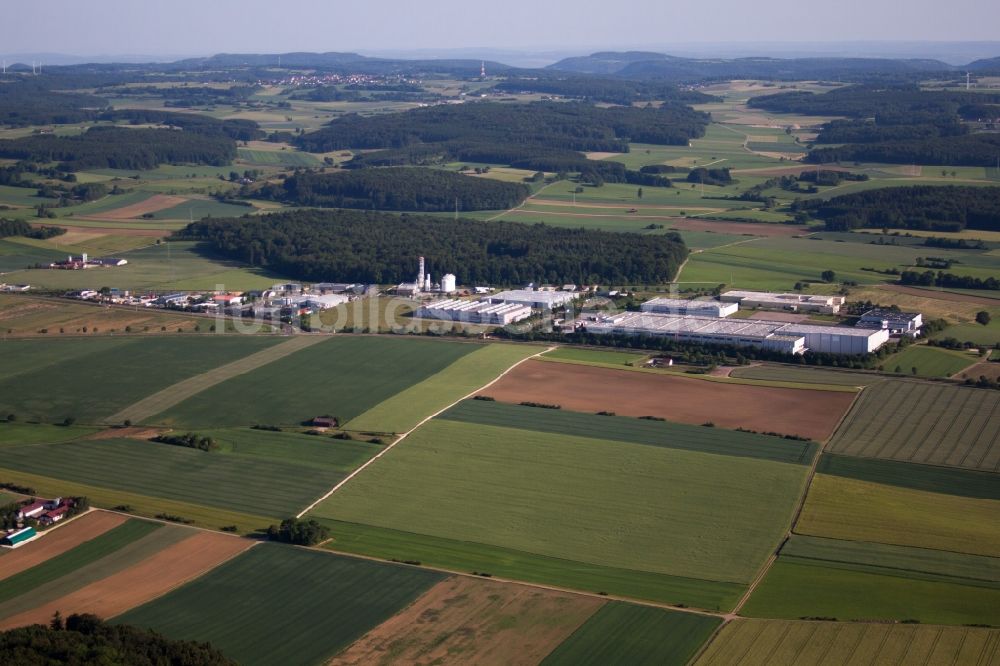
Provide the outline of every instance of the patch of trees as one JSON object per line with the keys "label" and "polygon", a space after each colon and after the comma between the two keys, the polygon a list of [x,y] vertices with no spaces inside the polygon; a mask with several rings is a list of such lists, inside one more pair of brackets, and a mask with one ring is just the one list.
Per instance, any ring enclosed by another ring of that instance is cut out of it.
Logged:
{"label": "patch of trees", "polygon": [[237,666],[235,662],[207,643],[169,639],[150,630],[121,624],[107,624],[93,614],[73,614],[63,619],[57,611],[48,626],[37,624],[13,629],[0,633],[0,662],[8,664],[80,664],[89,663],[116,664],[172,664],[176,666]]}
{"label": "patch of trees", "polygon": [[549,78],[541,76],[534,76],[530,78],[511,78],[496,85],[495,90],[508,93],[529,92],[548,94],[627,106],[635,102],[660,100],[693,104],[711,102],[714,98],[701,92],[681,89],[675,85],[658,81],[631,81],[627,80],[591,77],[571,77]]}
{"label": "patch of trees", "polygon": [[207,219],[190,224],[177,236],[207,241],[217,252],[255,266],[265,266],[290,277],[310,281],[336,280],[383,284],[410,280],[419,255],[425,256],[441,271],[454,272],[459,283],[509,285],[550,282],[584,284],[656,284],[672,279],[688,251],[677,233],[649,236],[592,230],[555,228],[541,224],[529,225],[501,220],[487,224],[475,221],[342,210],[309,210],[250,217]]}
{"label": "patch of trees", "polygon": [[90,94],[57,92],[31,82],[25,81],[15,83],[0,85],[0,124],[16,127],[27,127],[33,125],[65,124],[76,123],[91,120],[108,105],[106,100]]}
{"label": "patch of trees", "polygon": [[657,164],[655,165],[650,165],[642,166],[639,171],[646,174],[657,174],[659,175],[671,173],[675,173],[683,171],[687,171],[688,170],[677,167],[663,164]]}
{"label": "patch of trees", "polygon": [[297,545],[308,546],[313,546],[329,538],[329,531],[327,527],[312,519],[307,520],[294,518],[287,518],[278,525],[270,525],[267,531],[267,535],[270,540]]}
{"label": "patch of trees", "polygon": [[209,106],[220,104],[239,104],[245,101],[261,89],[257,85],[238,85],[227,88],[200,86],[133,86],[117,89],[113,91],[116,96],[138,96],[163,98],[165,107],[182,107]]}
{"label": "patch of trees", "polygon": [[878,117],[884,120],[898,118],[900,123],[905,118],[916,124],[945,116],[954,116],[962,106],[970,104],[1000,104],[1000,94],[957,91],[922,91],[918,85],[873,85],[844,86],[822,94],[799,91],[758,96],[748,101],[748,106],[778,113],[791,113],[807,115],[830,115],[861,119]]}
{"label": "patch of trees", "polygon": [[793,204],[794,210],[807,212],[814,217],[825,221],[827,230],[844,231],[862,227],[903,228],[952,232],[964,229],[1000,230],[1000,188],[961,186],[912,186],[885,188],[843,195],[825,201],[815,200],[798,201]]}
{"label": "patch of trees", "polygon": [[974,289],[995,290],[1000,289],[1000,280],[994,277],[982,278],[970,276],[957,275],[940,271],[927,270],[922,272],[916,271],[904,271],[900,274],[899,283],[904,285],[933,286],[953,288]]}
{"label": "patch of trees", "polygon": [[731,184],[733,180],[731,176],[729,168],[710,168],[700,167],[691,170],[686,179],[688,183],[702,183],[708,185],[714,185],[723,186]]}
{"label": "patch of trees", "polygon": [[689,140],[703,135],[710,116],[679,104],[668,104],[658,108],[615,107],[601,108],[583,103],[536,102],[529,104],[471,103],[420,108],[401,113],[364,117],[352,114],[336,119],[320,130],[302,135],[296,139],[297,146],[312,153],[352,148],[401,148],[417,144],[438,144],[452,142],[527,146],[562,150],[626,152],[630,141],[667,145],[687,145]]}
{"label": "patch of trees", "polygon": [[13,220],[0,218],[0,238],[14,236],[24,236],[31,232],[31,227],[25,220]]}
{"label": "patch of trees", "polygon": [[191,432],[179,435],[172,435],[166,434],[153,437],[151,441],[170,445],[198,449],[206,452],[218,449],[218,445],[212,437],[206,436],[200,436]]}
{"label": "patch of trees", "polygon": [[182,129],[189,132],[207,135],[223,135],[237,141],[247,141],[263,139],[266,134],[255,121],[244,119],[231,119],[221,120],[202,114],[172,112],[153,109],[124,109],[111,111],[102,114],[98,119],[115,122],[127,122],[133,125],[146,124],[159,124]]}
{"label": "patch of trees", "polygon": [[853,182],[863,182],[869,180],[869,175],[862,173],[855,173],[833,170],[816,169],[801,172],[796,179],[799,181],[813,183],[819,186],[835,186],[844,181]]}
{"label": "patch of trees", "polygon": [[390,167],[327,173],[302,171],[285,179],[282,185],[270,185],[261,190],[262,196],[306,206],[431,212],[455,210],[457,204],[461,211],[507,209],[520,204],[531,192],[525,184],[504,182],[488,178],[476,178],[449,171],[417,167]]}
{"label": "patch of trees", "polygon": [[60,162],[60,169],[73,171],[87,168],[152,169],[163,163],[178,164],[190,163],[222,166],[230,163],[236,156],[236,145],[233,139],[222,134],[210,134],[174,129],[151,129],[96,126],[77,136],[36,135],[12,140],[0,141],[0,157],[43,162]]}
{"label": "patch of trees", "polygon": [[993,166],[1000,151],[1000,134],[978,133],[955,136],[941,136],[932,138],[882,142],[867,144],[849,144],[842,146],[817,149],[810,152],[805,158],[809,163],[857,162],[866,161],[899,164],[946,165],[963,166]]}
{"label": "patch of trees", "polygon": [[929,247],[933,247],[949,249],[972,249],[979,250],[988,249],[987,245],[983,240],[979,239],[949,238],[943,237],[928,237],[924,239],[923,245]]}

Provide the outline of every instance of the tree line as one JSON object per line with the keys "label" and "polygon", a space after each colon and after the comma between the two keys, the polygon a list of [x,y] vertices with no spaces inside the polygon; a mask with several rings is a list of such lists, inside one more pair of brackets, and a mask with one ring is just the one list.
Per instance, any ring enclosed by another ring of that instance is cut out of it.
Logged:
{"label": "tree line", "polygon": [[519,205],[531,192],[525,184],[505,182],[488,178],[477,178],[450,171],[417,167],[389,167],[326,173],[300,171],[286,178],[281,185],[268,184],[257,193],[261,196],[304,206],[310,206],[428,212],[458,210],[464,211],[506,209]]}
{"label": "tree line", "polygon": [[1000,289],[1000,281],[995,277],[982,278],[965,275],[958,275],[941,271],[904,271],[900,274],[899,283],[904,285],[933,286],[952,288],[996,290]]}
{"label": "tree line", "polygon": [[215,251],[254,266],[262,266],[296,279],[311,281],[337,280],[385,284],[412,280],[418,256],[425,256],[438,271],[454,273],[461,284],[524,285],[529,282],[544,283],[608,284],[661,283],[673,279],[688,250],[677,233],[649,236],[498,221],[486,224],[476,221],[343,210],[304,210],[241,218],[209,218],[189,224],[177,237],[207,241]]}
{"label": "tree line", "polygon": [[982,230],[1000,231],[1000,188],[964,186],[921,186],[883,188],[844,195],[825,200],[798,200],[793,205],[793,209],[804,212],[825,222],[827,230],[842,231],[865,227],[884,228],[901,228],[955,232],[966,228]]}

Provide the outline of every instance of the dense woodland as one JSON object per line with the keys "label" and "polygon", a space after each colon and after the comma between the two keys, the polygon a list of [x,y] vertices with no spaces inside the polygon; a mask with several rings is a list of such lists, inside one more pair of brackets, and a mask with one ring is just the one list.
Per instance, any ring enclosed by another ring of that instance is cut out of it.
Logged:
{"label": "dense woodland", "polygon": [[914,164],[948,166],[995,166],[1000,158],[1000,134],[977,133],[958,136],[944,136],[926,139],[919,139],[847,145],[813,150],[806,157],[807,162],[819,164],[838,162],[876,162],[896,164]]}
{"label": "dense woodland", "polygon": [[150,109],[124,109],[107,111],[99,116],[99,120],[118,122],[127,122],[133,125],[146,124],[159,124],[209,136],[221,134],[238,141],[250,141],[264,138],[265,133],[255,121],[243,119],[232,119],[220,120],[203,114],[175,112]]}
{"label": "dense woodland", "polygon": [[839,231],[865,227],[886,228],[904,228],[943,231],[958,231],[966,228],[983,230],[1000,231],[1000,188],[963,186],[913,186],[886,188],[854,193],[823,200],[796,201],[795,208],[825,221],[827,229]]}
{"label": "dense woodland", "polygon": [[464,175],[449,171],[416,167],[391,167],[324,173],[302,171],[285,179],[282,185],[269,185],[259,193],[266,197],[305,206],[429,212],[458,210],[463,211],[506,209],[519,205],[531,192],[526,185]]}
{"label": "dense woodland", "polygon": [[458,142],[465,144],[516,146],[577,151],[604,151],[627,152],[629,141],[667,145],[686,145],[690,139],[702,136],[709,119],[707,115],[680,104],[667,104],[659,108],[614,107],[602,108],[583,103],[538,102],[529,104],[470,103],[419,108],[402,113],[364,117],[352,114],[337,119],[318,131],[306,134],[296,139],[300,148],[313,152],[324,152],[350,148],[397,149],[418,144],[437,144]]}
{"label": "dense woodland", "polygon": [[60,169],[75,171],[88,168],[151,169],[163,163],[178,164],[187,163],[220,166],[229,164],[237,155],[236,143],[232,138],[220,133],[205,133],[174,129],[155,129],[96,126],[77,136],[35,135],[18,139],[0,141],[0,157],[39,162],[58,162]]}
{"label": "dense woodland", "polygon": [[660,283],[673,279],[688,250],[677,234],[648,236],[497,221],[486,224],[475,221],[351,211],[310,211],[280,213],[258,217],[207,219],[187,225],[177,236],[208,241],[217,252],[255,266],[263,266],[296,279],[315,281],[336,280],[388,284],[411,280],[419,256],[426,256],[436,271],[454,273],[461,284],[521,285],[531,282],[594,284]]}
{"label": "dense woodland", "polygon": [[33,125],[64,124],[81,122],[92,119],[108,105],[107,101],[99,97],[89,94],[56,92],[36,83],[24,82],[0,84],[0,125],[7,125],[15,127],[27,127]]}
{"label": "dense woodland", "polygon": [[548,94],[599,102],[628,106],[636,102],[666,100],[691,104],[711,102],[715,98],[700,92],[682,89],[672,84],[656,81],[633,81],[618,79],[590,77],[555,77],[533,76],[531,77],[512,77],[495,85],[494,89],[500,92],[516,93],[527,92]]}
{"label": "dense woodland", "polygon": [[106,624],[93,614],[72,614],[64,620],[57,615],[48,626],[34,625],[10,630],[0,633],[0,662],[12,666],[30,666],[50,664],[81,666],[92,664],[127,664],[131,666],[159,666],[165,664],[176,666],[236,666],[236,663],[208,644],[168,639],[152,631],[131,626]]}

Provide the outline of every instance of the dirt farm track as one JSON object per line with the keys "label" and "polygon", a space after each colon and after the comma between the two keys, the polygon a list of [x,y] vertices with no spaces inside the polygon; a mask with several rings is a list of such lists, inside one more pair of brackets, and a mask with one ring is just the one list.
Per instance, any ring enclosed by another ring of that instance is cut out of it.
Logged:
{"label": "dirt farm track", "polygon": [[528,401],[560,405],[565,409],[584,412],[611,411],[624,416],[656,416],[683,423],[700,424],[710,422],[725,428],[744,428],[805,436],[818,441],[826,440],[855,398],[854,393],[728,384],[699,379],[563,363],[532,360],[524,363],[492,386],[487,393],[496,400],[513,403]]}

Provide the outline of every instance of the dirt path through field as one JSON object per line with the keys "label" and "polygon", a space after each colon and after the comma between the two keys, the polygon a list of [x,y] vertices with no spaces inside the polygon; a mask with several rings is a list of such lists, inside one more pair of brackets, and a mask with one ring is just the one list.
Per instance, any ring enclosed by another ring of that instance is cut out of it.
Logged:
{"label": "dirt path through field", "polygon": [[246,373],[327,339],[325,336],[316,336],[300,335],[251,355],[172,385],[125,408],[104,421],[110,424],[119,424],[127,420],[138,423],[158,414],[192,396],[236,376]]}
{"label": "dirt path through field", "polygon": [[0,630],[37,623],[46,623],[57,610],[64,616],[74,613],[92,613],[104,618],[112,617],[158,597],[199,576],[255,545],[253,541],[227,535],[200,532],[163,550],[135,565],[43,605],[0,621]]}
{"label": "dirt path through field", "polygon": [[0,560],[0,581],[44,562],[102,534],[123,523],[128,519],[124,516],[100,511],[91,511],[69,522],[47,530],[37,539],[7,553]]}
{"label": "dirt path through field", "polygon": [[759,431],[805,436],[818,441],[826,441],[854,399],[854,393],[734,384],[685,377],[562,363],[532,361],[521,366],[494,385],[488,395],[500,401],[516,404],[525,401],[560,405],[565,409],[584,412],[612,411],[625,416],[653,416],[679,422],[699,425],[708,422],[727,428],[741,427]]}
{"label": "dirt path through field", "polygon": [[377,460],[386,454],[424,424],[462,401],[475,395],[499,381],[509,373],[527,361],[554,349],[556,347],[548,347],[535,354],[520,360],[505,370],[496,377],[484,385],[472,391],[432,414],[423,419],[412,428],[399,436],[396,440],[384,448],[378,453],[352,472],[321,497],[297,514],[296,518],[300,518],[328,498],[352,479]]}
{"label": "dirt path through field", "polygon": [[512,665],[538,664],[603,605],[604,600],[562,592],[553,592],[523,585],[478,580],[457,576],[440,582],[404,610],[376,627],[328,663],[332,666],[450,663]]}

